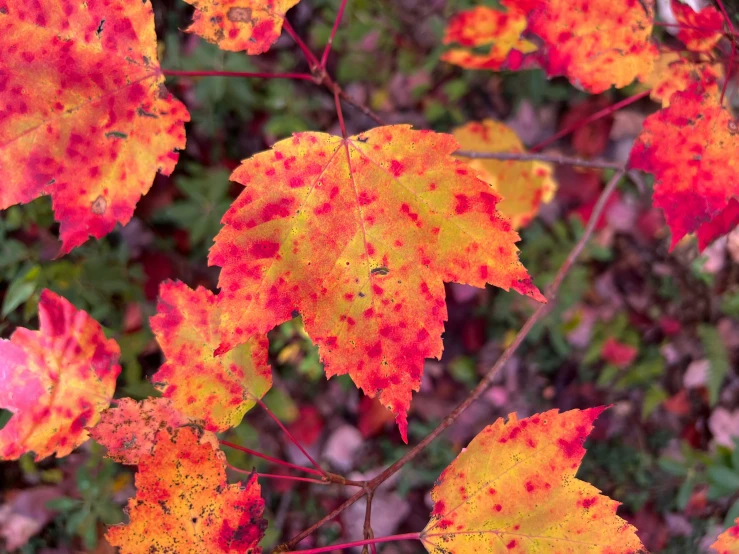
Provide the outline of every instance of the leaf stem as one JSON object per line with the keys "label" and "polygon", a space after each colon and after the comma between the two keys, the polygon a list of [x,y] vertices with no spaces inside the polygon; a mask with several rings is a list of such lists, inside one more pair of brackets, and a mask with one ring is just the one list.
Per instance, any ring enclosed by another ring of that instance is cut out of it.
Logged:
{"label": "leaf stem", "polygon": [[303,477],[287,475],[260,473],[244,470],[227,463],[227,467],[233,471],[241,474],[250,475],[255,474],[259,477],[274,479],[288,480],[291,481],[308,482],[313,484],[328,485],[329,483],[323,480],[320,480]]}
{"label": "leaf stem", "polygon": [[508,362],[537,323],[542,319],[555,303],[558,290],[592,235],[611,195],[615,191],[620,180],[626,172],[626,167],[621,167],[605,186],[593,209],[590,219],[579,240],[573,248],[556,274],[545,296],[547,303],[541,304],[529,318],[511,343],[465,400],[454,409],[430,434],[398,460],[373,479],[368,482],[367,486],[317,522],[278,548],[279,551],[290,550],[325,523],[333,519],[357,501],[374,490],[418,455],[436,438],[444,431],[472,404],[487,390],[496,375]]}
{"label": "leaf stem", "polygon": [[256,399],[257,402],[262,408],[277,424],[280,428],[290,440],[290,441],[294,443],[303,454],[311,463],[320,474],[326,479],[330,480],[329,474],[316,462],[299,442],[294,437],[279,419],[268,408],[261,399]]}
{"label": "leaf stem", "polygon": [[409,533],[394,535],[383,537],[366,539],[352,542],[309,549],[283,552],[285,554],[317,554],[347,549],[353,547],[406,540],[421,540],[420,533]]}
{"label": "leaf stem", "polygon": [[289,22],[285,17],[283,25],[284,30],[291,36],[303,53],[312,71],[313,70],[320,65],[316,57],[304,41],[300,37]]}
{"label": "leaf stem", "polygon": [[341,106],[341,103],[339,99],[339,91],[337,86],[334,90],[334,96],[336,109],[341,130],[343,138],[347,138],[347,134],[344,121],[343,114]]}
{"label": "leaf stem", "polygon": [[321,476],[324,475],[315,469],[300,466],[250,449],[224,440],[219,440],[220,444],[266,460],[272,463],[288,468],[316,475]]}
{"label": "leaf stem", "polygon": [[326,68],[328,57],[332,47],[333,42],[347,4],[347,0],[342,0],[336,17],[333,25],[332,30],[327,43],[325,47],[322,55],[320,67],[324,69]]}
{"label": "leaf stem", "polygon": [[477,152],[461,150],[454,153],[454,155],[473,159],[511,160],[522,161],[540,161],[547,162],[559,165],[569,165],[581,167],[603,169],[613,169],[618,170],[623,168],[623,164],[615,162],[592,160],[586,160],[573,157],[554,155],[550,155],[528,152],[517,153],[505,152]]}
{"label": "leaf stem", "polygon": [[561,130],[554,135],[537,144],[530,149],[531,152],[536,152],[540,150],[559,139],[584,126],[597,120],[607,116],[615,112],[624,107],[636,102],[650,94],[651,90],[647,90],[629,97],[603,109],[595,113],[588,117],[578,121],[571,125]]}
{"label": "leaf stem", "polygon": [[162,73],[166,76],[181,77],[214,77],[218,76],[227,77],[243,77],[285,79],[314,80],[312,75],[300,73],[275,73],[253,72],[238,72],[210,70],[197,70],[193,71],[161,69]]}

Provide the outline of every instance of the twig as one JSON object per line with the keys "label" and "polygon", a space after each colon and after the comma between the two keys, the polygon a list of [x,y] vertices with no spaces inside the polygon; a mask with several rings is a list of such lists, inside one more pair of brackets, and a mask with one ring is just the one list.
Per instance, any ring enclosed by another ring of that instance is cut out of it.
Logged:
{"label": "twig", "polygon": [[322,55],[320,67],[324,69],[326,68],[328,57],[332,47],[333,42],[344,12],[345,8],[346,8],[347,0],[342,0],[336,17],[333,25],[331,33]]}
{"label": "twig", "polygon": [[343,138],[347,139],[347,132],[345,126],[341,104],[339,97],[339,92],[338,87],[334,89],[334,95],[335,105],[342,134]]}
{"label": "twig", "polygon": [[307,45],[295,31],[287,19],[284,19],[283,26],[284,30],[292,37],[303,53],[312,71],[313,70],[320,65],[316,57]]}
{"label": "twig", "polygon": [[258,473],[241,469],[227,463],[228,468],[238,473],[248,475],[256,474],[259,477],[284,480],[313,483],[312,484],[326,485],[330,484],[327,481],[295,476],[264,473]]}
{"label": "twig", "polygon": [[253,450],[224,440],[219,440],[220,444],[266,460],[272,463],[283,466],[287,468],[293,469],[320,476],[324,475],[316,469],[300,466]]}
{"label": "twig", "polygon": [[165,76],[182,77],[212,77],[216,76],[231,77],[242,77],[288,79],[313,80],[312,74],[292,73],[274,73],[252,72],[238,72],[210,70],[198,70],[194,71],[162,69],[161,71]]}
{"label": "twig", "polygon": [[319,521],[277,549],[281,551],[293,549],[297,544],[324,524],[337,516],[365,495],[370,493],[423,451],[427,446],[445,430],[473,403],[487,390],[496,374],[505,366],[534,327],[552,307],[556,300],[558,290],[593,233],[610,197],[616,188],[620,180],[627,171],[622,165],[605,187],[594,207],[589,221],[582,235],[553,279],[545,296],[547,303],[541,304],[525,323],[513,341],[506,349],[467,398],[450,413],[430,434],[398,460],[373,479],[368,482],[366,488],[358,492]]}
{"label": "twig", "polygon": [[421,540],[420,533],[409,533],[377,538],[368,539],[341,544],[309,549],[293,551],[282,551],[286,554],[318,554],[326,552],[331,552],[337,550],[342,550],[357,546],[363,546],[365,545],[399,541],[404,540]]}
{"label": "twig", "polygon": [[613,113],[626,106],[636,102],[650,94],[651,90],[647,90],[636,94],[621,101],[611,105],[597,112],[586,118],[580,120],[562,130],[529,149],[533,152],[539,151],[550,144],[563,137],[586,125]]}
{"label": "twig", "polygon": [[[367,494],[365,516],[363,530],[364,539],[374,539],[374,534],[371,525],[371,508],[374,495],[374,491],[371,491]],[[365,545],[362,550],[362,554],[368,554],[368,547],[372,549],[372,554],[376,554],[376,546],[374,542],[369,545]]]}
{"label": "twig", "polygon": [[303,454],[320,473],[324,478],[330,481],[329,474],[323,469],[294,437],[279,419],[268,408],[261,399],[256,399],[257,402],[261,407],[277,424],[285,434],[298,448]]}
{"label": "twig", "polygon": [[507,152],[477,152],[462,150],[454,152],[455,156],[477,159],[507,160],[530,161],[540,161],[547,162],[559,165],[570,165],[589,168],[612,169],[619,170],[623,168],[623,164],[613,162],[593,160],[588,160],[572,157],[556,155],[549,155],[530,152],[515,153]]}

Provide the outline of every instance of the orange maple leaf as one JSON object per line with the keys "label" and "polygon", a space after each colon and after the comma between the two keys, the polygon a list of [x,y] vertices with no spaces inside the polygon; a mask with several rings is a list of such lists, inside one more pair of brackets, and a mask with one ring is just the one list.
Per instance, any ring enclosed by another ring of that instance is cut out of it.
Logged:
{"label": "orange maple leaf", "polygon": [[231,176],[246,187],[223,218],[224,227],[216,238],[208,261],[223,268],[220,275],[224,333],[229,332],[218,352],[223,352],[253,336],[260,336],[278,324],[302,313],[306,331],[319,347],[327,375],[348,374],[369,397],[378,395],[383,404],[394,412],[404,439],[407,427],[406,415],[413,390],[419,390],[424,358],[441,356],[443,323],[447,318],[444,283],[453,281],[481,287],[488,283],[545,301],[518,260],[517,235],[494,208],[500,198],[491,186],[478,179],[468,166],[450,156],[459,146],[451,135],[411,130],[410,126],[384,126],[347,139],[320,133],[300,133],[245,161]]}
{"label": "orange maple leaf", "polygon": [[527,31],[540,37],[543,42],[538,59],[549,75],[564,75],[575,85],[590,93],[600,93],[613,86],[620,88],[626,86],[636,79],[642,80],[649,75],[658,51],[650,39],[654,18],[653,0],[518,0],[517,5],[526,15],[528,20]]}
{"label": "orange maple leaf", "polygon": [[202,287],[192,290],[183,283],[167,281],[161,284],[157,314],[150,319],[151,327],[167,360],[151,378],[164,396],[171,399],[175,408],[212,431],[222,431],[237,425],[249,409],[268,391],[272,384],[271,369],[268,362],[268,345],[266,335],[256,336],[223,355],[215,357],[214,352],[225,339],[219,329],[222,309],[216,296]]}
{"label": "orange maple leaf", "polygon": [[701,89],[715,97],[716,103],[720,102],[720,90],[717,83],[724,75],[723,66],[719,63],[711,63],[707,60],[694,61],[674,52],[667,52],[661,54],[654,66],[651,74],[643,83],[651,89],[650,98],[656,102],[661,103],[663,108],[669,106],[671,96],[675,93],[697,87]]}
{"label": "orange maple leaf", "polygon": [[49,195],[60,227],[63,254],[86,241],[89,235],[99,238],[112,230],[117,222],[128,223],[139,198],[149,190],[157,171],[170,175],[179,157],[175,150],[185,147],[184,123],[190,119],[186,107],[164,90],[162,73],[158,65],[153,11],[148,0],[131,2],[125,0],[85,3],[68,0],[40,0],[32,2],[12,2],[0,11],[0,139],[0,209],[30,201],[41,195]]}
{"label": "orange maple leaf", "polygon": [[733,526],[725,530],[711,546],[711,548],[715,550],[720,554],[739,554],[739,518],[737,518]]}
{"label": "orange maple leaf", "polygon": [[664,211],[667,223],[672,232],[672,248],[686,235],[713,221],[724,212],[739,192],[737,162],[734,152],[739,148],[736,121],[712,93],[692,89],[672,95],[669,107],[652,114],[645,120],[643,130],[637,138],[631,153],[629,163],[632,168],[646,171],[655,174],[654,205]]}
{"label": "orange maple leaf", "polygon": [[[90,429],[90,436],[107,448],[107,456],[120,463],[136,465],[142,456],[153,452],[157,435],[160,430],[165,430],[172,434],[176,428],[192,424],[191,419],[179,412],[168,398],[148,398],[140,402],[127,398],[117,399],[117,405],[102,412],[100,420],[94,428]],[[213,432],[204,431],[200,440],[210,443],[214,448],[218,448],[217,438]]]}
{"label": "orange maple leaf", "polygon": [[[525,13],[518,9],[515,4],[509,1],[500,3],[506,8],[506,12],[482,6],[458,13],[449,22],[443,41],[445,45],[454,44],[459,46],[451,49],[442,56],[442,60],[465,68],[498,70],[504,68],[515,70],[521,68],[526,55],[536,51],[536,45],[520,37],[526,26]],[[490,50],[486,53],[476,53],[489,44]]]}
{"label": "orange maple leaf", "polygon": [[280,35],[286,12],[300,1],[298,0],[184,0],[196,8],[192,25],[185,31],[197,34],[211,43],[217,44],[219,48],[229,51],[245,51],[250,55],[260,54],[267,51]]}
{"label": "orange maple leaf", "polygon": [[17,328],[9,340],[0,340],[0,406],[13,412],[12,418],[0,432],[0,459],[16,459],[26,452],[35,452],[37,461],[56,453],[58,457],[66,456],[88,439],[87,428],[96,425],[102,410],[108,407],[115,389],[116,379],[121,369],[118,364],[119,348],[114,339],[106,339],[101,326],[85,312],[77,309],[65,299],[45,289],[41,294],[39,305],[40,330],[35,332],[24,328]]}
{"label": "orange maple leaf", "polygon": [[122,554],[149,554],[153,552],[176,552],[180,554],[222,553],[237,554],[258,554],[262,551],[258,545],[268,524],[262,516],[264,507],[256,474],[252,474],[245,486],[227,484],[224,461],[210,445],[201,443],[192,429],[182,428],[171,434],[160,430],[153,453],[141,456],[136,477],[137,494],[128,504],[129,524],[109,527],[107,538],[111,545],[119,547]]}
{"label": "orange maple leaf", "polygon": [[[537,161],[520,161],[477,159],[469,159],[466,163],[479,172],[478,176],[493,187],[503,198],[497,206],[498,211],[511,221],[513,228],[517,229],[528,224],[538,212],[540,205],[551,201],[557,188],[551,164]],[[453,135],[460,145],[461,149],[482,152],[499,152],[522,153],[527,151],[514,131],[503,123],[491,120],[485,120],[481,122],[471,122],[454,130]]]}
{"label": "orange maple leaf", "polygon": [[507,423],[501,418],[483,430],[442,473],[431,493],[434,505],[429,523],[419,536],[430,554],[455,553],[504,552],[514,554],[567,552],[573,554],[623,554],[645,552],[635,533],[636,529],[615,514],[619,503],[603,495],[593,486],[574,477],[586,452],[582,445],[593,427],[593,422],[605,407],[560,412],[552,410],[518,421],[515,413],[510,415]]}
{"label": "orange maple leaf", "polygon": [[681,25],[677,36],[689,50],[696,52],[708,52],[713,49],[723,36],[724,19],[722,15],[716,8],[708,6],[699,11],[695,11],[691,6],[677,0],[671,0],[671,8],[677,22]]}

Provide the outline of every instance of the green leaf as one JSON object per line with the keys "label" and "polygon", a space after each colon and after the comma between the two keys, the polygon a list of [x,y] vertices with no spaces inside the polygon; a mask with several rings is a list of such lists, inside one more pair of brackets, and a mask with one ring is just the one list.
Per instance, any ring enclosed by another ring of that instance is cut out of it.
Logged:
{"label": "green leaf", "polygon": [[78,509],[83,505],[83,501],[74,498],[66,497],[58,497],[50,500],[46,502],[46,507],[50,510],[63,513]]}
{"label": "green leaf", "polygon": [[36,290],[41,270],[40,266],[34,265],[25,272],[20,274],[12,281],[7,290],[2,306],[1,315],[5,318],[18,307],[29,299]]}
{"label": "green leaf", "polygon": [[643,403],[641,416],[642,420],[646,420],[658,406],[668,398],[667,392],[659,385],[655,384],[646,392]]}
{"label": "green leaf", "polygon": [[724,466],[717,465],[708,468],[707,473],[709,479],[717,488],[728,491],[734,491],[739,490],[739,474]]}
{"label": "green leaf", "polygon": [[737,499],[732,505],[729,509],[724,520],[724,528],[728,528],[732,526],[737,518],[739,518],[739,499]]}
{"label": "green leaf", "polygon": [[730,366],[728,354],[723,342],[715,327],[707,325],[700,325],[698,331],[706,356],[710,363],[707,384],[710,405],[715,406],[718,401],[721,386],[728,373]]}

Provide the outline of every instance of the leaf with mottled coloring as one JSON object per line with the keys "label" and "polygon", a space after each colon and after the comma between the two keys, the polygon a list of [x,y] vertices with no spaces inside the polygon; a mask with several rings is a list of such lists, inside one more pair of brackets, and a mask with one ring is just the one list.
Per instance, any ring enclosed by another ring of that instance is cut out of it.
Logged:
{"label": "leaf with mottled coloring", "polygon": [[654,0],[517,0],[516,6],[525,13],[528,20],[527,31],[536,35],[542,39],[539,61],[550,76],[563,75],[574,85],[590,93],[600,93],[613,86],[620,88],[626,86],[636,79],[642,80],[649,76],[658,51],[650,39],[654,17]]}
{"label": "leaf with mottled coloring", "polygon": [[739,518],[737,518],[734,525],[723,532],[711,546],[718,554],[739,554]]}
{"label": "leaf with mottled coloring", "polygon": [[664,211],[666,221],[672,232],[672,248],[688,233],[701,232],[701,228],[723,217],[739,193],[739,159],[735,154],[739,148],[739,139],[736,121],[712,93],[692,89],[672,95],[670,106],[651,115],[645,120],[643,130],[637,138],[630,156],[630,167],[655,174],[654,205]]}
{"label": "leaf with mottled coloring", "polygon": [[264,507],[256,474],[252,474],[245,485],[227,483],[224,462],[210,444],[201,444],[194,430],[184,427],[171,434],[161,430],[157,436],[153,454],[146,454],[141,457],[136,476],[137,495],[129,501],[127,510],[130,520],[128,524],[109,527],[107,538],[109,542],[120,549],[121,554],[149,554],[154,553],[201,554],[206,552],[217,554],[258,554],[262,551],[258,545],[268,524],[262,516]]}
{"label": "leaf with mottled coloring", "polygon": [[[521,161],[474,159],[468,159],[468,164],[477,171],[480,178],[491,185],[503,198],[497,206],[498,211],[510,220],[514,229],[525,226],[538,212],[539,206],[552,200],[557,187],[553,177],[553,169],[551,165],[540,161]],[[460,149],[480,152],[495,152],[524,153],[526,150],[515,132],[503,123],[491,120],[485,120],[481,122],[471,122],[454,130],[453,135],[460,145]]]}
{"label": "leaf with mottled coloring", "polygon": [[[103,412],[97,425],[90,430],[91,437],[107,448],[107,456],[120,463],[133,465],[138,464],[141,457],[146,454],[151,454],[155,445],[155,438],[160,430],[165,430],[171,434],[177,428],[193,425],[192,420],[177,410],[168,398],[148,398],[140,402],[127,398],[117,399],[117,406],[108,409]],[[218,442],[213,432],[203,431],[201,440],[209,443],[217,448]]]}
{"label": "leaf with mottled coloring", "polygon": [[671,8],[677,22],[680,26],[677,36],[689,50],[696,52],[710,52],[721,39],[723,35],[724,19],[721,13],[715,8],[711,6],[705,7],[699,11],[695,11],[691,6],[678,0],[671,0]]}
{"label": "leaf with mottled coloring", "polygon": [[550,553],[589,554],[633,554],[645,552],[632,526],[615,514],[619,503],[603,495],[593,486],[575,477],[585,453],[583,444],[593,427],[593,423],[605,407],[563,412],[552,410],[521,420],[511,413],[507,423],[501,418],[483,430],[442,473],[431,493],[434,505],[430,520],[420,537],[430,554],[473,554],[484,552],[499,554],[546,554]]}
{"label": "leaf with mottled coloring", "polygon": [[654,66],[651,74],[643,83],[651,89],[650,98],[656,102],[661,103],[663,107],[669,106],[671,96],[676,92],[684,91],[696,87],[715,97],[717,105],[720,100],[720,90],[718,86],[718,81],[723,78],[723,66],[719,63],[710,63],[707,59],[697,61],[673,52],[666,52],[661,54]]}
{"label": "leaf with mottled coloring", "polygon": [[166,92],[158,62],[153,10],[149,1],[110,0],[85,3],[71,0],[42,0],[10,2],[0,0],[0,157],[0,209],[30,201],[42,195],[50,195],[65,254],[91,237],[100,238],[112,230],[117,222],[127,224],[140,197],[148,192],[157,171],[170,175],[178,159],[177,149],[185,147],[184,123],[190,119],[185,106]]}
{"label": "leaf with mottled coloring", "polygon": [[490,185],[478,179],[472,169],[451,155],[459,146],[452,136],[398,125],[380,127],[347,139],[320,133],[300,133],[243,162],[231,177],[246,187],[223,218],[223,227],[210,253],[209,263],[222,267],[219,283],[222,299],[224,340],[218,352],[226,352],[251,337],[261,336],[280,323],[302,314],[306,332],[318,346],[328,376],[348,373],[369,397],[378,397],[394,414],[405,439],[411,392],[419,388],[425,358],[441,356],[443,324],[447,317],[444,282],[459,282],[481,287],[487,283],[544,300],[518,259],[517,235],[495,209],[500,197]]}
{"label": "leaf with mottled coloring", "polygon": [[[501,3],[506,11],[480,6],[457,14],[449,21],[443,41],[447,45],[456,45],[442,56],[443,60],[465,68],[498,70],[503,68],[515,70],[520,68],[526,55],[536,51],[536,45],[520,37],[526,26],[525,13],[516,8],[516,3],[508,1]],[[480,51],[489,47],[489,51],[480,54]]]}
{"label": "leaf with mottled coloring", "polygon": [[0,340],[0,406],[13,412],[13,416],[0,432],[0,459],[16,459],[26,452],[35,452],[37,461],[56,453],[59,457],[67,455],[88,439],[87,428],[95,425],[99,419],[101,411],[108,407],[114,391],[117,377],[120,372],[118,344],[112,339],[106,339],[101,326],[85,312],[77,309],[65,299],[48,290],[43,290],[39,304],[40,331],[18,328],[8,340]]}
{"label": "leaf with mottled coloring", "polygon": [[195,8],[192,25],[185,31],[194,33],[224,50],[237,52],[242,51],[252,55],[260,54],[267,51],[280,35],[286,12],[300,1],[298,0],[184,0]]}
{"label": "leaf with mottled coloring", "polygon": [[266,335],[253,337],[221,356],[215,356],[214,352],[224,339],[220,329],[222,309],[217,296],[201,286],[194,291],[183,283],[167,281],[160,286],[157,314],[150,319],[151,327],[167,360],[152,377],[152,381],[173,404],[176,409],[211,431],[222,431],[238,425],[246,412],[268,391],[272,384],[271,369],[268,363],[268,347]]}

